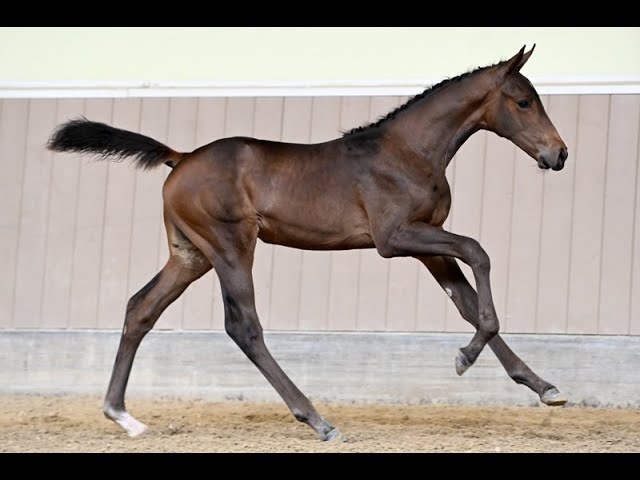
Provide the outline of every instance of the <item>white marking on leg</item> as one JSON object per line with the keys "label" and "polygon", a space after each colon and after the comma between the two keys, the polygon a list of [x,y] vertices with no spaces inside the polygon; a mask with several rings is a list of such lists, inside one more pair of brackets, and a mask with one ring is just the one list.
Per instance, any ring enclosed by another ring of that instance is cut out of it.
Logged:
{"label": "white marking on leg", "polygon": [[447,295],[451,298],[452,296],[452,290],[449,288],[448,287],[444,288],[444,289]]}
{"label": "white marking on leg", "polygon": [[133,438],[141,435],[149,429],[144,424],[135,419],[132,415],[125,411],[125,412],[112,413],[108,416],[122,428],[125,430],[129,437]]}

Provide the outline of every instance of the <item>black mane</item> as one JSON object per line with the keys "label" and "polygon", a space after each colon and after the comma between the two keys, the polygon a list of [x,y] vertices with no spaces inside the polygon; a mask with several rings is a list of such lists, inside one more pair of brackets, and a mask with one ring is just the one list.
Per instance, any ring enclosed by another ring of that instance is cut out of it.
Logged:
{"label": "black mane", "polygon": [[497,65],[492,65],[483,67],[479,67],[452,78],[447,78],[438,83],[427,88],[427,89],[411,98],[406,102],[388,113],[377,120],[358,127],[356,127],[343,133],[343,137],[358,133],[381,126],[385,122],[394,118],[401,112],[424,98],[448,85],[459,82],[460,81],[479,72],[484,71]]}

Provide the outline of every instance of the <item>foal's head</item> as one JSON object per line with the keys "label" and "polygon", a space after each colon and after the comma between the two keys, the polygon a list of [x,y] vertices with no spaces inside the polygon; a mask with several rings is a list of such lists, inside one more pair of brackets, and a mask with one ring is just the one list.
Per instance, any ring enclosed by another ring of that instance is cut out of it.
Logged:
{"label": "foal's head", "polygon": [[533,49],[526,53],[524,46],[516,55],[509,60],[496,66],[494,73],[497,77],[497,85],[486,98],[484,118],[484,127],[510,140],[537,161],[538,165],[541,169],[551,168],[557,171],[562,169],[568,155],[567,148],[547,115],[536,91],[529,80],[521,74],[520,70],[531,56]]}

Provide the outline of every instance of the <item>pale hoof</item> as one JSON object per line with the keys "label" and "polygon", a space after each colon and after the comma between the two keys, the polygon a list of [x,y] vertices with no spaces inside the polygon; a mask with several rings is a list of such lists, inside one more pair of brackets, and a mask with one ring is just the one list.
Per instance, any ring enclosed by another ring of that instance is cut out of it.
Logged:
{"label": "pale hoof", "polygon": [[323,442],[324,441],[337,442],[346,442],[347,440],[345,436],[336,428],[334,428],[322,437]]}
{"label": "pale hoof", "polygon": [[105,411],[105,416],[113,421],[125,430],[125,431],[130,438],[139,437],[148,431],[148,427],[144,424],[136,419],[126,411],[122,412],[115,412]]}
{"label": "pale hoof", "polygon": [[148,432],[148,427],[144,424],[136,420],[135,418],[131,417],[131,421],[125,426],[121,425],[122,427],[130,438],[134,438],[139,437],[143,435]]}
{"label": "pale hoof", "polygon": [[466,372],[470,366],[474,364],[466,356],[461,350],[459,350],[455,360],[456,373],[460,376]]}
{"label": "pale hoof", "polygon": [[545,404],[551,406],[561,406],[567,403],[568,400],[566,396],[560,392],[557,388],[553,387],[544,392],[540,397],[540,400]]}

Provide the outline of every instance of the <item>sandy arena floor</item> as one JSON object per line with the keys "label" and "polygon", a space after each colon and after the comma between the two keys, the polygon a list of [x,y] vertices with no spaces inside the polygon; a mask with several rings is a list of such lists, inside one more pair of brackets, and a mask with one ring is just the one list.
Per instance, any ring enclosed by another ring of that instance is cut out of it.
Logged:
{"label": "sandy arena floor", "polygon": [[473,451],[504,452],[588,452],[640,452],[640,410],[624,409],[557,408],[541,407],[506,408],[442,406],[319,405],[319,410],[343,431],[349,441],[341,443],[329,443],[318,441],[311,429],[293,420],[284,405],[235,402],[227,403],[175,400],[130,400],[129,405],[131,412],[152,429],[141,438],[130,439],[113,424],[102,416],[100,399],[91,397],[0,396],[0,452],[183,452],[187,451],[224,452],[465,452]]}

